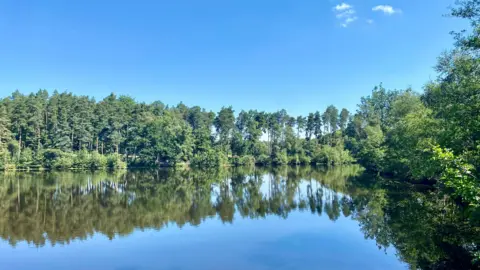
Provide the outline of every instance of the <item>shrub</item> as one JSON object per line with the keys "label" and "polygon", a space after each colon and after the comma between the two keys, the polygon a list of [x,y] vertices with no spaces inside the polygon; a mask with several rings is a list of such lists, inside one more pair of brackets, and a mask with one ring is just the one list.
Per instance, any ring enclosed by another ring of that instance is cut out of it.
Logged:
{"label": "shrub", "polygon": [[7,170],[12,164],[14,169],[15,168],[15,164],[12,163],[10,159],[10,153],[5,149],[0,149],[0,170]]}
{"label": "shrub", "polygon": [[283,151],[276,153],[273,158],[273,163],[276,165],[283,165],[288,164],[289,160],[287,154]]}
{"label": "shrub", "polygon": [[89,163],[88,167],[92,169],[103,169],[107,168],[108,164],[108,159],[106,156],[102,155],[95,151],[91,154],[89,161]]}
{"label": "shrub", "polygon": [[244,155],[246,156],[242,156],[239,160],[239,165],[244,166],[251,166],[255,165],[255,158],[253,156],[249,155]]}
{"label": "shrub", "polygon": [[73,164],[73,159],[72,155],[67,155],[65,152],[65,155],[59,157],[54,160],[52,165],[53,165],[52,167],[56,169],[68,169],[72,168]]}
{"label": "shrub", "polygon": [[265,165],[269,165],[271,160],[269,156],[264,154],[263,154],[259,156],[258,157],[255,161],[255,164],[265,166]]}
{"label": "shrub", "polygon": [[208,168],[212,168],[224,166],[228,163],[227,162],[228,158],[226,157],[224,153],[215,151],[216,150],[210,149],[209,150],[199,153],[198,153],[191,159],[190,164],[192,167],[196,167],[198,168],[203,167]]}
{"label": "shrub", "polygon": [[304,154],[303,154],[299,156],[299,163],[303,165],[307,165],[311,164],[312,161],[310,157]]}
{"label": "shrub", "polygon": [[300,163],[299,155],[297,154],[293,156],[289,156],[288,159],[288,164],[293,165],[299,165]]}
{"label": "shrub", "polygon": [[28,148],[24,148],[20,153],[19,164],[20,165],[23,167],[29,167],[33,162],[33,153],[31,149],[27,147]]}
{"label": "shrub", "polygon": [[13,163],[7,163],[3,164],[3,170],[8,171],[15,171],[16,169],[16,165]]}
{"label": "shrub", "polygon": [[87,150],[83,150],[76,153],[73,159],[73,168],[81,169],[85,169],[90,168],[90,155]]}
{"label": "shrub", "polygon": [[55,149],[48,149],[43,151],[43,161],[44,165],[46,168],[57,169],[71,169],[74,163],[75,156],[73,153],[65,152]]}
{"label": "shrub", "polygon": [[317,164],[334,165],[340,165],[344,164],[353,163],[354,161],[350,154],[348,150],[343,149],[343,146],[338,146],[332,147],[328,145],[324,145],[321,149],[314,153],[313,163]]}
{"label": "shrub", "polygon": [[122,160],[121,155],[117,154],[111,154],[107,156],[107,164],[108,168],[113,169],[123,169],[127,168],[127,163]]}
{"label": "shrub", "polygon": [[230,158],[229,163],[235,166],[251,166],[255,165],[255,159],[253,156],[249,155],[244,155],[246,156],[234,156]]}
{"label": "shrub", "polygon": [[43,156],[44,166],[48,168],[53,168],[54,166],[55,161],[59,158],[65,153],[61,151],[56,149],[47,149],[43,151]]}

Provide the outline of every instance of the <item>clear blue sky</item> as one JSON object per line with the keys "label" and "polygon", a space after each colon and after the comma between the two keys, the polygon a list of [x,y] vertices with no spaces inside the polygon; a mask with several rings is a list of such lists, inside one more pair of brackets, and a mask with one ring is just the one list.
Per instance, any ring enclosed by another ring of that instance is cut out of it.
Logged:
{"label": "clear blue sky", "polygon": [[222,105],[233,105],[236,111],[253,108],[270,111],[283,108],[295,115],[323,109],[330,104],[354,110],[361,96],[369,94],[373,86],[381,82],[388,88],[404,88],[410,86],[421,92],[423,84],[436,75],[432,68],[439,54],[453,45],[449,32],[463,27],[465,23],[456,19],[443,17],[455,0],[360,0],[344,1],[322,0],[204,0],[146,1],[68,0],[49,1],[1,0],[0,8],[0,95],[6,96],[16,89],[26,93],[40,89],[68,90],[76,94],[95,96],[98,100],[112,92],[129,95],[140,101],[160,100],[167,104],[176,104],[182,101],[188,105],[198,105],[217,112]]}

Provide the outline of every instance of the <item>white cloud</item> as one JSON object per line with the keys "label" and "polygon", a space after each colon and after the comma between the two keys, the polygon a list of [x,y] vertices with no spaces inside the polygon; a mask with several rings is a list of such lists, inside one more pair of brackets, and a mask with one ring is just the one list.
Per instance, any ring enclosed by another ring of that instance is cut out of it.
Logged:
{"label": "white cloud", "polygon": [[399,9],[396,9],[389,5],[379,5],[372,8],[373,11],[378,11],[383,12],[383,13],[388,15],[392,15],[396,13],[400,13],[403,12]]}
{"label": "white cloud", "polygon": [[340,11],[350,9],[353,7],[348,4],[344,3],[341,4],[340,4],[336,6],[335,7],[334,9],[338,11]]}
{"label": "white cloud", "polygon": [[374,20],[372,19],[368,19],[365,21],[369,24],[373,24],[374,22]]}
{"label": "white cloud", "polygon": [[350,9],[348,9],[342,12],[337,14],[336,17],[340,19],[342,18],[346,18],[350,17],[357,12],[354,11],[356,10]]}
{"label": "white cloud", "polygon": [[352,23],[358,19],[357,17],[350,17],[346,19],[342,25],[342,27],[348,27],[349,24]]}
{"label": "white cloud", "polygon": [[357,17],[355,16],[356,12],[354,8],[350,5],[346,3],[341,3],[343,4],[336,5],[333,9],[337,19],[341,21],[341,25],[342,27],[346,27],[350,24],[357,20]]}

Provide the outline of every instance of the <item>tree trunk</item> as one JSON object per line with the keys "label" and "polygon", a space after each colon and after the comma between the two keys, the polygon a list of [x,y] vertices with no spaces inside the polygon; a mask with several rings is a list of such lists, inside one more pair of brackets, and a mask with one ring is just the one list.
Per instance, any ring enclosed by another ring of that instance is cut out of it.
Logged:
{"label": "tree trunk", "polygon": [[17,159],[20,159],[21,149],[22,141],[22,137],[21,128],[20,130],[20,134],[18,144],[19,150],[18,148],[17,155]]}

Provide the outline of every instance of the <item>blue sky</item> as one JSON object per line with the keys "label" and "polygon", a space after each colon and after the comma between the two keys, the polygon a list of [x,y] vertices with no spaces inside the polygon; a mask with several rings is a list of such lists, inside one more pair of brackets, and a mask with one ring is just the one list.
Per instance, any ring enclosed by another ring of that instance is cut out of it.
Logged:
{"label": "blue sky", "polygon": [[2,0],[0,4],[0,95],[6,96],[16,89],[26,93],[40,89],[57,89],[102,98],[112,92],[129,95],[140,101],[160,100],[167,104],[176,104],[182,101],[188,105],[198,105],[217,112],[224,105],[232,105],[236,111],[253,108],[261,110],[272,111],[283,108],[295,115],[323,109],[330,104],[354,110],[361,96],[368,95],[376,84],[382,82],[386,88],[404,88],[410,86],[421,92],[423,84],[436,75],[432,68],[439,54],[453,45],[449,31],[464,28],[466,23],[456,19],[443,17],[455,0],[360,0],[344,1],[322,0],[238,0],[114,1],[104,0],[52,1]]}

